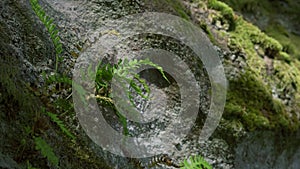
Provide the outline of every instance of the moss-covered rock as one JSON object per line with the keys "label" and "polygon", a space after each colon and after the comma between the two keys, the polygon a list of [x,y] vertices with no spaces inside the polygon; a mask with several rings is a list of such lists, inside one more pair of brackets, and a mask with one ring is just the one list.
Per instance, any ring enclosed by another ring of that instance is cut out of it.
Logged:
{"label": "moss-covered rock", "polygon": [[226,4],[222,2],[215,0],[208,0],[208,7],[216,10],[221,12],[221,14],[224,18],[224,19],[228,21],[229,25],[228,31],[233,31],[235,29],[236,25],[235,19],[235,15],[232,9]]}
{"label": "moss-covered rock", "polygon": [[260,45],[263,49],[265,54],[266,55],[272,58],[278,57],[280,51],[282,51],[282,46],[279,42],[272,38],[268,36],[264,33],[258,28],[252,24],[246,21],[241,17],[237,17],[239,18],[236,21],[236,30],[232,32],[231,33],[230,43],[229,45],[233,48],[237,47],[238,48],[246,50],[244,51],[250,56],[248,57],[255,55],[254,49],[254,45],[256,44]]}
{"label": "moss-covered rock", "polygon": [[[225,109],[225,118],[230,119],[240,119],[246,128],[250,130],[258,129],[262,128],[267,129],[282,129],[293,130],[299,127],[299,117],[297,121],[294,116],[291,115],[291,109],[292,109],[298,112],[294,104],[300,101],[297,98],[299,85],[299,68],[297,68],[293,62],[288,54],[284,52],[283,47],[278,41],[264,33],[257,27],[246,21],[239,15],[234,21],[236,26],[235,29],[229,32],[229,41],[228,45],[231,50],[237,50],[246,54],[246,60],[247,66],[243,68],[246,71],[230,81],[227,103]],[[271,58],[273,67],[274,67],[271,75],[267,75],[266,68],[267,64],[264,59],[266,56]],[[294,106],[284,104],[284,100],[282,95],[289,95],[293,98],[291,102]],[[226,5],[219,5],[223,7],[213,7],[212,4],[219,4],[214,1],[210,1],[210,7],[217,10],[221,11],[225,8],[231,8]],[[279,98],[274,97],[274,91],[280,91],[280,89],[285,91],[280,94]],[[264,51],[261,53],[255,50],[257,44]]]}
{"label": "moss-covered rock", "polygon": [[[0,147],[1,152],[6,154],[25,167],[31,165],[42,168],[49,167],[47,160],[35,149],[33,138],[40,135],[53,149],[54,153],[60,158],[60,166],[64,168],[72,168],[79,166],[83,168],[109,168],[105,161],[111,156],[104,160],[101,156],[100,149],[92,149],[93,142],[85,136],[83,131],[76,129],[75,113],[71,104],[62,97],[52,102],[49,95],[44,93],[38,86],[43,84],[38,80],[39,76],[35,66],[42,65],[55,55],[50,39],[43,29],[41,23],[34,19],[33,13],[29,7],[29,3],[15,2],[9,3],[4,0],[3,6],[8,5],[9,9],[14,9],[14,20],[6,23],[2,21],[9,19],[7,11],[2,13],[2,18],[0,28],[0,49],[0,97],[0,110],[4,112],[0,117],[1,124],[5,130],[1,131],[0,140],[4,143]],[[227,31],[214,30],[221,36],[228,38],[228,45],[229,49],[243,53],[243,59],[240,54],[224,64],[229,67],[237,67],[237,76],[230,78],[228,94],[223,123],[227,130],[234,131],[230,134],[234,135],[245,128],[250,131],[260,129],[283,130],[293,131],[299,129],[300,109],[300,66],[299,61],[292,59],[291,54],[298,53],[293,45],[281,43],[270,37],[255,26],[246,21],[241,16],[236,16],[232,9],[226,4],[216,0],[203,1],[210,9],[205,12],[212,12],[218,20],[230,25]],[[159,1],[154,1],[165,10],[169,7],[174,14],[189,20],[190,14],[180,0],[173,1],[169,0]],[[71,130],[78,139],[75,141],[66,136],[50,118],[40,112],[41,107],[53,112],[66,123],[66,127]],[[211,40],[216,39],[211,32],[212,26],[205,20],[199,24]],[[98,9],[92,12],[99,14],[101,10],[119,6],[119,2],[115,1],[114,5],[108,4],[94,4]],[[63,87],[58,82],[50,86],[55,92],[49,94],[71,92],[64,90],[71,86]],[[272,60],[272,70],[270,75],[266,73],[265,55]],[[251,5],[260,5],[253,1],[244,7],[249,11],[253,10]],[[245,61],[242,66],[234,61]],[[260,48],[262,52],[257,52],[256,45]],[[114,10],[110,10],[111,15],[115,16]],[[124,166],[129,164],[124,160]],[[115,163],[112,159],[109,163]],[[69,39],[64,36],[63,40]],[[121,16],[130,13],[123,13]],[[96,24],[91,21],[91,25]]]}
{"label": "moss-covered rock", "polygon": [[296,49],[300,44],[299,19],[298,18],[299,14],[299,10],[300,4],[296,1],[289,0],[283,1],[279,1],[267,0],[263,1],[255,0],[245,0],[241,1],[229,0],[220,0],[226,3],[230,6],[236,11],[241,13],[249,20],[253,23],[259,26],[259,28],[265,31],[267,35],[271,36],[277,40],[282,44],[284,51],[291,55],[294,58],[300,58],[300,52]]}
{"label": "moss-covered rock", "polygon": [[[286,113],[281,102],[274,100],[270,91],[263,82],[258,80],[259,78],[253,72],[247,71],[246,73],[242,74],[240,78],[236,80],[231,81],[229,85],[229,89],[228,94],[227,103],[225,107],[225,112],[224,117],[227,119],[240,119],[243,123],[245,128],[250,130],[261,129],[274,129],[276,125],[278,127],[282,123],[273,119],[278,116]],[[287,120],[288,120],[285,116],[281,116]]]}

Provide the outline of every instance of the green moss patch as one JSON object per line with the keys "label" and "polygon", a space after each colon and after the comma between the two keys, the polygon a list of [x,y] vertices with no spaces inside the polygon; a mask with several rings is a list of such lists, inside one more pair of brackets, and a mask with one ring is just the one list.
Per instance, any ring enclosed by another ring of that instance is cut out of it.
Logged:
{"label": "green moss patch", "polygon": [[[231,0],[220,0],[231,6],[234,10],[242,13],[246,15],[251,15],[256,17],[263,16],[269,19],[264,25],[263,23],[261,28],[266,32],[266,34],[276,39],[282,44],[284,52],[289,54],[295,58],[300,59],[300,51],[296,49],[300,46],[300,37],[296,35],[291,31],[286,30],[290,26],[283,23],[279,23],[277,19],[284,17],[288,18],[288,23],[299,23],[298,17],[300,13],[299,9],[300,5],[297,1],[290,0],[280,1],[266,0],[262,1],[256,0],[245,0],[241,1]],[[260,21],[260,18],[256,19]],[[258,15],[257,15],[259,11],[259,16]]]}
{"label": "green moss patch", "polygon": [[222,2],[215,0],[208,0],[208,7],[212,9],[214,9],[221,12],[221,14],[224,18],[225,19],[228,21],[229,25],[229,29],[227,30],[232,31],[234,30],[236,25],[234,12],[233,11],[228,5]]}
{"label": "green moss patch", "polygon": [[282,43],[283,49],[283,51],[287,53],[295,58],[300,59],[300,52],[298,49],[300,45],[300,37],[288,32],[283,26],[276,22],[271,23],[273,24],[269,24],[269,25],[265,30],[268,35],[273,37],[281,43]]}
{"label": "green moss patch", "polygon": [[270,58],[274,58],[278,57],[280,52],[283,49],[281,44],[277,41],[264,33],[258,28],[250,23],[246,22],[242,17],[239,17],[236,22],[237,22],[236,30],[233,32],[231,32],[230,44],[229,45],[233,48],[235,48],[244,49],[248,56],[250,56],[255,55],[254,46],[255,44],[260,45],[263,49],[265,54],[269,56]]}
{"label": "green moss patch", "polygon": [[[289,44],[281,43],[268,34],[272,31],[263,32],[256,26],[244,20],[243,17],[235,15],[232,9],[224,3],[217,0],[207,0],[208,7],[217,11],[218,18],[221,22],[224,18],[229,25],[228,34],[223,37],[228,37],[228,46],[231,51],[241,52],[246,54],[246,66],[242,69],[238,78],[230,81],[229,86],[227,101],[225,108],[224,118],[232,122],[240,122],[246,130],[267,129],[275,130],[279,129],[288,130],[296,130],[299,126],[299,120],[298,116],[300,107],[300,78],[300,64],[291,57],[291,54],[295,52],[294,48],[286,38],[281,41],[285,41]],[[241,1],[223,0],[229,4],[241,7],[240,11],[255,12],[256,8],[260,8],[269,3],[265,1],[249,0]],[[283,101],[276,98],[271,94],[274,87],[281,96],[288,94],[294,98],[292,105],[286,106]],[[267,74],[265,56],[274,60],[271,64],[272,74]],[[285,29],[278,27],[276,32],[280,31],[280,34],[292,38]],[[266,11],[261,11],[265,14],[271,10],[263,8]],[[216,30],[218,33],[223,31]]]}
{"label": "green moss patch", "polygon": [[201,29],[205,32],[207,36],[213,44],[217,44],[217,43],[212,33],[206,23],[202,22],[201,21],[199,25]]}
{"label": "green moss patch", "polygon": [[166,0],[175,10],[179,15],[180,16],[185,19],[188,20],[190,20],[190,18],[188,14],[187,15],[187,11],[183,10],[186,8],[184,8],[182,3],[178,0]]}
{"label": "green moss patch", "polygon": [[[187,20],[190,20],[190,11],[186,10],[181,1],[179,0],[155,0],[151,2],[151,5],[155,6],[156,9],[163,8],[163,11],[161,12],[165,12],[169,10],[176,15],[177,15]],[[150,1],[148,2],[149,4],[150,2]],[[170,7],[172,8],[169,8]]]}
{"label": "green moss patch", "polygon": [[243,124],[245,128],[249,130],[264,129],[281,129],[292,130],[296,128],[288,116],[286,112],[283,104],[278,100],[273,99],[272,95],[270,91],[266,86],[262,80],[251,71],[247,71],[238,79],[230,82],[226,106],[225,107],[225,111],[224,118],[230,120],[234,120],[239,119]]}

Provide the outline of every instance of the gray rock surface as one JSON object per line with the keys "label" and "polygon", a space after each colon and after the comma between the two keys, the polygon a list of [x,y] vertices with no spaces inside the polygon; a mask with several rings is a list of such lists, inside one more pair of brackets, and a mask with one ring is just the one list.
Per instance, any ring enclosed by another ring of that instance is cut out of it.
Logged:
{"label": "gray rock surface", "polygon": [[[292,138],[278,141],[292,142],[291,146],[284,144],[279,148],[272,140],[276,139],[274,135],[266,133],[250,135],[250,139],[243,140],[235,149],[235,141],[245,136],[245,130],[238,128],[229,130],[226,126],[226,122],[222,121],[214,135],[208,140],[200,143],[199,134],[209,107],[209,98],[207,94],[210,88],[209,80],[201,62],[193,59],[193,54],[187,47],[164,37],[154,36],[148,42],[141,37],[134,37],[117,46],[123,53],[128,53],[128,46],[136,49],[140,49],[149,47],[166,49],[184,58],[191,66],[195,75],[201,86],[202,95],[201,100],[200,114],[190,134],[183,140],[174,140],[178,151],[174,152],[168,152],[177,162],[194,155],[202,155],[216,169],[243,168],[255,168],[259,166],[267,168],[299,168],[299,143]],[[6,96],[0,99],[0,111],[14,106],[13,102],[8,105],[11,92],[6,90],[7,86],[12,84],[21,91],[25,86],[23,82],[39,88],[44,82],[40,73],[44,71],[49,74],[54,72],[55,55],[53,45],[47,31],[32,11],[28,1],[15,1],[5,0],[0,2],[0,75],[8,69],[8,73],[0,77],[0,96]],[[58,27],[64,50],[64,61],[61,65],[61,71],[71,76],[74,64],[81,51],[95,42],[93,31],[104,25],[108,19],[116,19],[131,14],[138,13],[150,10],[155,12],[155,7],[139,0],[130,1],[124,0],[113,1],[105,0],[78,1],[74,0],[40,0],[40,4],[45,8],[47,14],[53,18]],[[161,84],[160,78],[153,78],[151,72],[144,76],[154,83],[148,84],[155,90],[159,90],[162,96],[169,98],[168,110],[161,124],[153,124],[141,127],[133,124],[129,124],[131,135],[142,135],[150,129],[153,135],[158,134],[165,124],[173,118],[180,109],[180,104],[178,98],[178,86]],[[72,124],[70,128],[77,133],[81,140],[92,153],[98,161],[104,161],[113,168],[128,169],[137,168],[129,159],[120,157],[105,151],[89,139],[81,128],[76,117],[67,117]],[[19,113],[7,113],[8,115],[1,114],[0,119],[1,124],[0,137],[1,142],[10,144],[10,140],[18,142],[17,136],[24,136],[23,131],[18,131],[19,124],[31,118],[30,114],[24,114],[18,109]],[[235,79],[246,65],[244,54],[237,52],[225,50],[214,46],[222,60],[227,60],[234,64],[225,68],[228,78]],[[56,151],[61,159],[61,167],[68,168],[86,168],[88,164],[76,162],[71,156],[73,152],[64,150],[63,139],[51,129],[46,134],[56,139],[51,144],[56,147]],[[10,154],[18,149],[0,144],[0,168],[18,168],[18,164],[11,158],[4,154]],[[141,110],[149,104],[140,98],[134,101]],[[21,113],[21,120],[17,120],[13,128],[6,116],[13,119]],[[117,130],[121,130],[122,126],[113,121],[113,117],[109,117]],[[12,95],[14,99],[25,97],[27,92],[23,95]],[[206,14],[201,11],[195,11],[205,19]],[[257,160],[257,155],[264,155],[262,162]],[[13,83],[5,83],[7,76],[11,78]],[[159,7],[160,11],[169,10]],[[146,163],[150,159],[142,159]],[[271,158],[264,159],[265,155]],[[277,147],[280,151],[274,150]],[[37,155],[39,159],[43,158]]]}
{"label": "gray rock surface", "polygon": [[1,152],[0,154],[0,168],[3,169],[20,169],[19,165],[12,159],[11,158],[7,156],[2,154]]}
{"label": "gray rock surface", "polygon": [[300,131],[291,135],[280,134],[272,132],[264,131],[266,132],[255,132],[251,133],[244,139],[238,144],[235,150],[235,168],[254,169],[282,169],[286,168],[291,169],[296,169],[300,168],[300,160],[299,162],[300,156]]}

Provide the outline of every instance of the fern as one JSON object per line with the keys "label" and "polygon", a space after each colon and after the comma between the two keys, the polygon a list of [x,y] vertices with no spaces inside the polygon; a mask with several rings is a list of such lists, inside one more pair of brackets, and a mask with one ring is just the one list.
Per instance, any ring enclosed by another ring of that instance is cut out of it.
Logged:
{"label": "fern", "polygon": [[[132,89],[139,95],[143,98],[147,99],[150,93],[150,89],[146,82],[139,75],[135,73],[135,70],[139,68],[140,66],[145,65],[151,66],[157,69],[168,82],[169,82],[163,71],[162,67],[150,61],[149,59],[141,60],[134,59],[129,61],[127,59],[119,60],[118,64],[112,65],[109,64],[99,65],[96,74],[96,81],[95,79],[96,87],[96,94],[105,95],[107,96],[102,96],[96,95],[96,97],[105,103],[107,103],[114,108],[114,104],[108,96],[110,92],[109,89],[110,85],[109,84],[114,76],[122,86],[120,86],[124,89],[126,88],[126,84],[129,84]],[[127,122],[125,117],[121,113],[116,110],[116,113],[123,126],[125,135],[128,135]],[[125,90],[132,104],[133,102],[133,97],[129,91],[130,90]],[[143,90],[141,88],[137,83],[140,83],[145,91],[146,94],[143,94]],[[89,76],[93,77],[93,71],[88,71]]]}
{"label": "fern", "polygon": [[29,161],[27,161],[27,169],[38,169],[34,167],[33,167]]}
{"label": "fern", "polygon": [[[130,84],[130,88],[131,86],[137,93],[139,95],[144,98],[148,98],[150,91],[149,87],[146,83],[139,75],[134,73],[134,70],[139,68],[140,66],[145,65],[149,65],[159,70],[165,79],[168,80],[165,75],[162,68],[159,66],[153,63],[149,60],[148,59],[144,60],[136,60],[136,59],[129,61],[126,58],[125,60],[121,60],[115,65],[106,64],[106,65],[99,66],[99,69],[97,70],[95,84],[96,82],[96,93],[103,93],[103,91],[108,92],[109,88],[109,84],[114,76],[116,78],[121,85],[122,83],[124,90],[126,87],[125,83],[126,84]],[[147,94],[143,94],[142,90],[138,84],[136,82],[141,83]],[[132,97],[127,89],[126,91],[130,100]]]}
{"label": "fern", "polygon": [[50,146],[50,145],[47,144],[45,140],[39,137],[35,137],[34,139],[36,146],[36,150],[39,150],[41,152],[42,156],[46,157],[50,163],[51,162],[54,166],[58,167],[59,160],[57,156],[55,154]]}
{"label": "fern", "polygon": [[[109,87],[109,83],[112,79],[114,75],[115,70],[117,67],[117,65],[113,65],[107,64],[105,65],[99,65],[99,68],[97,69],[96,76],[96,81],[95,79],[96,85],[96,91],[104,90],[107,91]],[[93,72],[89,70],[88,72]],[[92,76],[93,78],[93,75],[89,75]]]}
{"label": "fern", "polygon": [[185,169],[212,169],[212,166],[206,161],[205,161],[203,157],[199,156],[193,156],[195,157],[191,157],[190,160],[185,159],[181,166],[183,166],[180,168]]}
{"label": "fern", "polygon": [[60,120],[57,116],[57,115],[50,112],[45,111],[45,112],[51,119],[51,120],[57,124],[63,133],[64,133],[73,140],[75,139],[75,137],[65,126],[63,122],[63,121]]}
{"label": "fern", "polygon": [[56,83],[63,83],[65,84],[72,85],[72,81],[69,77],[65,76],[62,76],[58,74],[50,75],[51,76],[46,76],[45,72],[43,75],[44,79],[46,79],[46,82],[50,84],[51,83],[55,82]]}
{"label": "fern", "polygon": [[43,8],[39,5],[38,0],[30,0],[30,5],[31,3],[32,8],[41,21],[47,29],[55,48],[56,56],[55,71],[57,74],[58,68],[58,62],[60,62],[64,59],[63,58],[61,55],[63,51],[61,41],[60,43],[60,38],[58,35],[58,31],[55,24],[53,22],[53,18],[51,18],[48,16],[46,14]]}
{"label": "fern", "polygon": [[[124,60],[120,60],[117,66],[113,69],[112,74],[113,72],[113,76],[116,76],[119,80],[124,82],[128,84],[136,91],[138,95],[142,96],[144,98],[148,98],[150,91],[149,87],[146,83],[139,75],[135,73],[135,70],[142,66],[142,65],[146,65],[151,66],[157,69],[161,73],[165,80],[166,80],[169,82],[163,71],[162,67],[150,61],[149,59],[141,60],[134,59],[129,61],[126,59]],[[141,84],[143,84],[142,85],[146,91],[147,97],[146,95],[142,93],[142,89],[136,84],[135,80]],[[127,90],[128,96],[130,99],[130,94]],[[131,76],[132,78],[129,77]]]}

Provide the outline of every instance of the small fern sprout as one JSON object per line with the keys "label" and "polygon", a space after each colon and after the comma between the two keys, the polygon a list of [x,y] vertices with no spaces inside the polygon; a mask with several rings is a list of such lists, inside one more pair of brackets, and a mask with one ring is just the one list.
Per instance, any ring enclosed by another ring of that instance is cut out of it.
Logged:
{"label": "small fern sprout", "polygon": [[188,159],[185,159],[181,165],[182,167],[180,168],[185,169],[212,169],[212,167],[208,162],[204,160],[204,158],[198,155],[196,156],[194,156]]}

